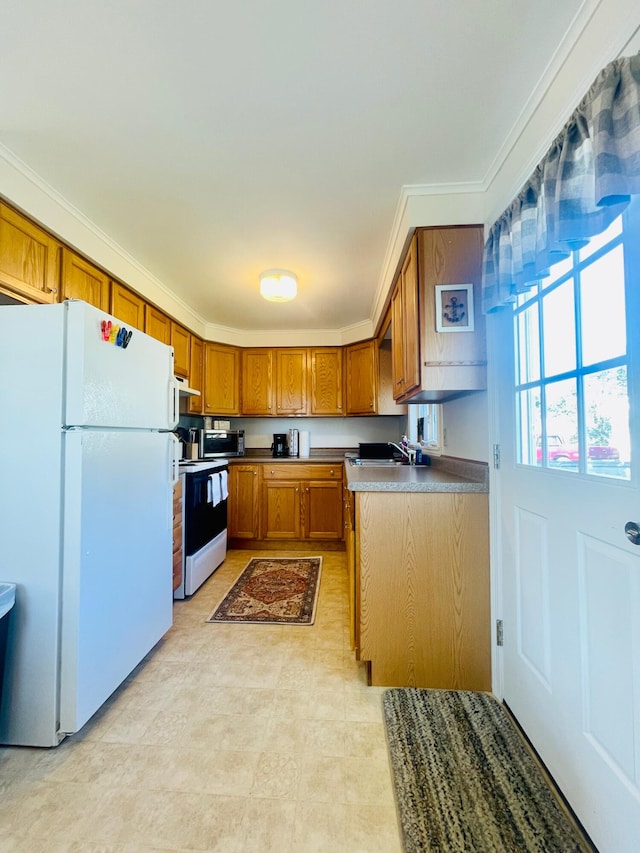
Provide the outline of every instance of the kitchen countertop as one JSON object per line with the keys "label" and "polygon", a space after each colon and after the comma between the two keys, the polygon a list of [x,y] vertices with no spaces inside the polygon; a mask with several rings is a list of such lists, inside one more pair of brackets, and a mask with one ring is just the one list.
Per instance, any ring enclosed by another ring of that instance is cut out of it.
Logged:
{"label": "kitchen countertop", "polygon": [[225,458],[216,458],[218,459],[198,460],[180,460],[179,467],[179,472],[180,474],[197,472],[206,470],[215,467],[227,467],[229,460]]}
{"label": "kitchen countertop", "polygon": [[401,465],[385,467],[361,466],[352,465],[346,460],[345,467],[347,488],[352,491],[420,492],[450,492],[485,493],[489,492],[488,467],[485,463],[442,457],[432,459],[431,466],[417,465],[413,466]]}

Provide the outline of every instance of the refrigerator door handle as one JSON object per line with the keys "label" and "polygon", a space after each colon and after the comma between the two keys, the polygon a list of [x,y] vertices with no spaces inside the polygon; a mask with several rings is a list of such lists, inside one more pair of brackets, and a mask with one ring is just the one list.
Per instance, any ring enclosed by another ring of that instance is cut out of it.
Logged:
{"label": "refrigerator door handle", "polygon": [[169,473],[169,481],[172,486],[177,483],[180,475],[179,465],[180,459],[180,443],[176,437],[172,434],[170,435],[169,450],[170,459],[169,464],[170,475]]}
{"label": "refrigerator door handle", "polygon": [[174,429],[178,426],[179,418],[179,386],[174,377],[171,377],[169,385],[169,393],[168,397],[169,401],[169,428]]}

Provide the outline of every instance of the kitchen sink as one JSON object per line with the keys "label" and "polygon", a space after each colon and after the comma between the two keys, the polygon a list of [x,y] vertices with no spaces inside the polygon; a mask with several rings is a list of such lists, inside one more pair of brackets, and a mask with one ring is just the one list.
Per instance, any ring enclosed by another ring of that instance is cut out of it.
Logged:
{"label": "kitchen sink", "polygon": [[403,464],[400,460],[390,459],[372,459],[350,458],[350,464],[355,466],[370,467],[391,467],[400,466]]}

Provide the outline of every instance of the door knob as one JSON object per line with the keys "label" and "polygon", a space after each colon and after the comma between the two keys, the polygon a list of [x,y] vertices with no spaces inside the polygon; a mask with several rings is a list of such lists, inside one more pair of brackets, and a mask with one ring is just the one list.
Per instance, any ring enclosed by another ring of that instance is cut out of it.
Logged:
{"label": "door knob", "polygon": [[635,522],[630,521],[625,524],[625,533],[630,542],[635,545],[640,545],[640,525]]}

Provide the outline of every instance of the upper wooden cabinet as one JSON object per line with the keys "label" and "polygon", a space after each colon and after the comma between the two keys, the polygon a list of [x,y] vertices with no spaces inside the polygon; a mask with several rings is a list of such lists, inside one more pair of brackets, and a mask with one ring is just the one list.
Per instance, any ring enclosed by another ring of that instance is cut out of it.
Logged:
{"label": "upper wooden cabinet", "polygon": [[60,244],[52,237],[33,223],[4,204],[0,204],[0,290],[25,301],[44,303],[53,303],[58,301],[58,296],[60,273]]}
{"label": "upper wooden cabinet", "polygon": [[418,303],[418,289],[417,236],[413,237],[401,269],[392,298],[392,353],[393,395],[395,400],[402,399],[419,387],[421,375],[420,368],[419,316]]}
{"label": "upper wooden cabinet", "polygon": [[200,339],[192,335],[190,346],[190,365],[188,377],[189,385],[196,390],[201,391],[200,396],[189,396],[187,406],[188,413],[193,414],[199,414],[203,413],[205,391],[204,382],[204,342]]}
{"label": "upper wooden cabinet", "polygon": [[[483,242],[483,230],[481,226],[460,226],[444,228],[427,228],[418,230],[419,323],[420,335],[421,375],[418,388],[403,397],[414,402],[435,402],[455,398],[468,392],[486,388],[486,355],[485,322],[481,310],[481,277]],[[440,305],[436,304],[436,285],[450,286],[453,291],[457,285],[473,285],[473,331],[436,331],[436,313],[442,314],[446,304],[440,297]]]}
{"label": "upper wooden cabinet", "polygon": [[311,378],[311,396],[309,414],[314,415],[324,416],[333,415],[344,415],[343,384],[343,352],[341,347],[328,347],[309,349],[309,366]]}
{"label": "upper wooden cabinet", "polygon": [[276,378],[275,398],[276,402],[276,414],[280,416],[305,415],[308,411],[308,395],[307,391],[308,379],[307,359],[308,354],[307,349],[284,348],[275,350]]}
{"label": "upper wooden cabinet", "polygon": [[124,324],[132,327],[140,331],[145,331],[145,301],[119,282],[111,281],[110,313]]}
{"label": "upper wooden cabinet", "polygon": [[144,330],[146,334],[167,345],[171,345],[171,319],[165,314],[154,306],[146,303],[144,311],[145,317],[145,326]]}
{"label": "upper wooden cabinet", "polygon": [[205,356],[204,401],[203,410],[204,414],[223,415],[240,415],[239,400],[239,351],[237,347],[205,342]]}
{"label": "upper wooden cabinet", "polygon": [[61,300],[70,299],[80,299],[104,311],[109,311],[109,278],[105,273],[65,246],[62,250]]}
{"label": "upper wooden cabinet", "polygon": [[274,415],[273,349],[265,348],[254,348],[242,350],[241,411],[243,415],[254,416],[261,416]]}
{"label": "upper wooden cabinet", "polygon": [[170,340],[174,350],[174,371],[178,375],[186,378],[190,376],[190,359],[191,337],[189,331],[179,324],[172,320],[171,325]]}
{"label": "upper wooden cabinet", "polygon": [[346,358],[346,383],[347,415],[369,415],[377,413],[378,365],[377,344],[375,340],[371,340],[347,346],[345,354]]}

